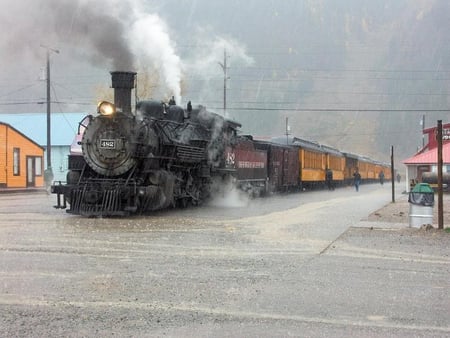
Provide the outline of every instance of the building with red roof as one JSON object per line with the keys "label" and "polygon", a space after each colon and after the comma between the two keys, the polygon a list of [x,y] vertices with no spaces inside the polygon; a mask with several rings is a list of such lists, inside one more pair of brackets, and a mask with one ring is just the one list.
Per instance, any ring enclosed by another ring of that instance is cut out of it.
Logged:
{"label": "building with red roof", "polygon": [[[406,173],[406,182],[422,182],[424,173],[437,173],[438,169],[437,165],[438,159],[438,144],[436,136],[437,134],[437,127],[431,127],[423,131],[424,136],[426,136],[428,140],[427,144],[413,156],[403,161],[407,168]],[[443,147],[442,151],[443,163],[443,173],[447,178],[450,174],[450,123],[442,125],[443,133]],[[407,184],[407,191],[409,192],[411,184]]]}

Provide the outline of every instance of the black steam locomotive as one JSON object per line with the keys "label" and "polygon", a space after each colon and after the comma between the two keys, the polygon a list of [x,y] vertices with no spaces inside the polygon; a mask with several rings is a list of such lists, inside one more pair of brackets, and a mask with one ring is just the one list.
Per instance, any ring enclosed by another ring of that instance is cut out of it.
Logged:
{"label": "black steam locomotive", "polygon": [[236,132],[240,125],[208,111],[202,106],[193,109],[189,102],[186,110],[172,102],[142,101],[137,103],[135,113],[131,108],[131,92],[134,87],[136,72],[111,72],[114,91],[114,104],[102,101],[98,106],[97,116],[90,115],[80,122],[78,146],[81,146],[81,152],[69,154],[69,170],[66,183],[56,182],[52,187],[52,193],[57,194],[57,208],[67,208],[68,213],[89,216],[120,216],[147,212],[174,206],[198,205],[210,195],[214,182],[229,178],[234,169],[226,163],[226,153],[236,140]]}

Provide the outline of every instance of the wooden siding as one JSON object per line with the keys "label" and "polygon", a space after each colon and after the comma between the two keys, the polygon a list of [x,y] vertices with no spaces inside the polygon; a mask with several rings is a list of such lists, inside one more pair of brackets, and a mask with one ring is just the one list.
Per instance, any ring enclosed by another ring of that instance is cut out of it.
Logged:
{"label": "wooden siding", "polygon": [[[44,152],[43,148],[12,127],[4,123],[0,123],[0,182],[1,186],[12,188],[23,188],[27,187],[27,158],[31,157],[41,159],[36,161],[36,165],[41,165],[34,173],[34,187],[44,187],[44,158],[43,156]],[[18,175],[14,175],[14,150],[15,148],[19,149],[19,170]]]}
{"label": "wooden siding", "polygon": [[6,187],[7,178],[6,165],[7,161],[6,154],[7,154],[6,149],[6,134],[7,126],[3,124],[0,124],[0,186],[2,187]]}
{"label": "wooden siding", "polygon": [[345,163],[345,157],[341,156],[337,156],[332,154],[327,154],[327,162],[328,160],[327,166],[333,173],[333,180],[336,181],[343,181],[344,179]]}
{"label": "wooden siding", "polygon": [[301,147],[299,151],[300,167],[301,172],[300,177],[301,181],[306,182],[317,182],[325,180],[325,154],[317,152],[302,148]]}

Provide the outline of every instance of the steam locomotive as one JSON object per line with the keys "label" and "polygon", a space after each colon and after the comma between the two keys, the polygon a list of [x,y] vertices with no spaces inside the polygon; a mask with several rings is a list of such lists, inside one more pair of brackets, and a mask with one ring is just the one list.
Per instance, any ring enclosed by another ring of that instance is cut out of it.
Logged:
{"label": "steam locomotive", "polygon": [[278,192],[303,190],[327,186],[331,188],[352,184],[354,171],[359,171],[362,183],[376,182],[381,172],[387,181],[393,177],[390,166],[359,155],[342,152],[332,147],[291,136],[257,141],[250,135],[238,135],[240,124],[208,111],[202,105],[192,109],[190,102],[185,109],[172,102],[142,101],[137,103],[134,114],[131,108],[131,92],[134,87],[136,72],[111,72],[114,91],[114,104],[105,101],[98,104],[97,116],[89,115],[80,122],[78,134],[69,154],[67,179],[65,183],[57,182],[52,185],[52,192],[57,194],[57,208],[65,208],[69,213],[87,216],[122,216],[132,214],[141,214],[170,207],[182,207],[201,204],[227,183],[231,183],[252,196],[257,196]]}
{"label": "steam locomotive", "polygon": [[137,104],[135,115],[131,111],[131,92],[134,87],[136,72],[111,72],[114,95],[114,104],[104,101],[99,104],[96,116],[90,115],[80,122],[77,138],[68,159],[68,171],[66,185],[59,182],[54,183],[51,188],[53,193],[57,194],[57,208],[66,208],[69,203],[68,213],[90,216],[120,216],[137,213],[144,213],[173,206],[200,205],[210,194],[215,183],[229,178],[233,170],[227,166],[225,153],[233,144],[239,124],[208,111],[203,107],[192,108],[189,102],[186,110],[172,102],[142,101]]}

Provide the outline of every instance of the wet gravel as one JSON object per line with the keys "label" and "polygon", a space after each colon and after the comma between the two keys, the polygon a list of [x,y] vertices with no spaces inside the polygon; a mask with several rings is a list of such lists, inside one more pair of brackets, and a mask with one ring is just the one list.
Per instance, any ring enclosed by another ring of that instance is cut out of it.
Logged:
{"label": "wet gravel", "polygon": [[52,208],[53,197],[43,194],[0,196],[0,337],[109,337],[113,336],[128,337],[261,337],[310,336],[327,337],[450,336],[450,297],[447,292],[450,278],[450,235],[441,231],[427,232],[406,227],[388,227],[385,222],[370,222],[367,217],[390,202],[390,186],[363,186],[358,194],[352,188],[278,196],[260,200],[234,200],[233,204],[213,204],[199,208],[163,211],[151,215],[128,218],[81,218]]}

